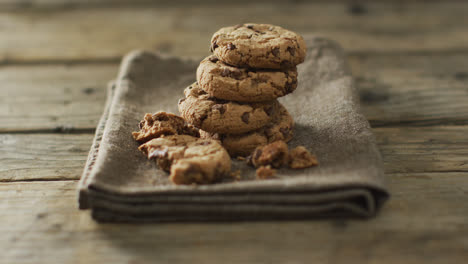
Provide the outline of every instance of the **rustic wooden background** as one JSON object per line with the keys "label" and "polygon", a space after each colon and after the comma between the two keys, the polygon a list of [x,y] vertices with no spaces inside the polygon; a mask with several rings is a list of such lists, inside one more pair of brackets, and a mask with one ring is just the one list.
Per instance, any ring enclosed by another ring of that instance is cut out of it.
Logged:
{"label": "rustic wooden background", "polygon": [[[0,263],[330,263],[463,263],[468,257],[468,3],[461,1],[335,1],[229,1],[206,1],[195,6],[191,1],[71,0],[1,0],[0,8]],[[288,222],[149,224],[143,225],[97,224],[90,218],[89,212],[77,211],[75,187],[82,171],[93,136],[94,129],[103,107],[106,83],[115,77],[122,54],[136,48],[146,48],[181,56],[199,57],[207,54],[210,35],[219,27],[242,22],[266,22],[280,25],[304,34],[315,33],[335,39],[345,47],[361,96],[364,111],[373,126],[383,156],[392,198],[374,220],[330,219]]]}

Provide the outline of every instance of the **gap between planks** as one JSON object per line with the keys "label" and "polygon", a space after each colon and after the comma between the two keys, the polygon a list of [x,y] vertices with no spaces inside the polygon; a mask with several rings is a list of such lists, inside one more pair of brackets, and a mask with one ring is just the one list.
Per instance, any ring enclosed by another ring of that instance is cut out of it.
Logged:
{"label": "gap between planks", "polygon": [[[32,1],[4,0],[0,4],[0,11],[10,11],[30,9],[33,10],[53,10],[82,9],[107,8],[111,3],[113,8],[127,8],[131,7],[152,8],[162,6],[185,6],[194,2],[191,0],[181,0],[169,2],[165,0],[100,0],[96,1],[82,0],[36,0]],[[308,2],[323,4],[324,3],[343,4],[348,6],[349,12],[358,16],[367,13],[366,5],[373,2],[373,0],[357,0],[352,1],[348,0],[313,0]],[[215,0],[203,0],[197,1],[197,5],[225,5],[225,3]],[[284,3],[284,0],[258,0],[255,2],[261,4]],[[437,2],[441,0],[407,0],[405,1],[418,4],[426,4],[432,2]],[[401,0],[381,0],[378,2],[393,4],[401,4]],[[237,0],[236,3],[245,4],[249,4],[253,2],[250,0]],[[305,1],[294,1],[300,3]]]}
{"label": "gap between planks", "polygon": [[[414,178],[403,174],[390,178],[388,184],[392,197],[375,218],[366,220],[344,219],[331,219],[300,221],[274,221],[219,223],[162,223],[138,225],[126,224],[100,224],[93,221],[87,211],[79,211],[76,206],[76,181],[59,181],[47,184],[38,182],[0,184],[0,219],[2,219],[0,245],[6,249],[1,259],[8,263],[49,263],[53,262],[72,263],[78,258],[87,263],[151,263],[147,260],[157,260],[166,263],[247,263],[253,259],[261,259],[264,263],[286,262],[303,263],[305,259],[310,263],[462,263],[467,257],[468,243],[466,243],[468,212],[464,202],[468,191],[468,173],[448,174],[427,174],[423,173]],[[235,257],[224,261],[227,255]]]}
{"label": "gap between planks", "polygon": [[[410,56],[401,54],[393,56],[380,55],[370,56],[348,56],[355,82],[360,92],[362,110],[374,128],[381,127],[425,127],[439,125],[464,125],[468,123],[467,113],[468,109],[468,91],[465,86],[468,79],[468,54]],[[117,76],[119,63],[101,64],[93,64],[79,63],[71,65],[63,64],[11,66],[0,67],[0,81],[4,86],[0,95],[0,118],[0,133],[59,133],[63,132],[80,133],[92,133],[101,114],[106,92],[105,88],[108,82]]]}
{"label": "gap between planks", "polygon": [[[45,59],[34,59],[0,58],[0,67],[21,66],[57,66],[64,65],[68,66],[93,65],[120,65],[124,55],[123,56],[111,57],[89,58],[79,58],[69,59],[65,58]],[[467,48],[463,48],[444,50],[435,50],[431,51],[425,50],[402,50],[390,51],[392,50],[384,51],[357,51],[355,50],[345,51],[348,57],[365,58],[375,56],[385,57],[402,56],[451,56],[455,55],[468,56],[468,45]],[[204,58],[198,54],[193,56],[179,56],[182,58],[197,60],[201,60]],[[157,53],[159,52],[154,50],[152,51]],[[177,56],[175,53],[171,56]]]}
{"label": "gap between planks", "polygon": [[[379,149],[382,153],[385,173],[389,175],[400,173],[412,174],[425,173],[441,173],[468,172],[468,139],[466,135],[468,131],[468,126],[438,126],[440,127],[416,128],[379,128],[373,129]],[[90,134],[72,134],[68,135],[56,134],[1,134],[0,139],[0,181],[5,182],[42,180],[46,181],[63,180],[75,180],[79,179],[83,170],[90,146],[94,136]]]}
{"label": "gap between planks", "polygon": [[[399,51],[430,52],[435,51],[466,52],[467,31],[462,22],[468,9],[468,4],[459,2],[409,3],[402,1],[397,4],[393,3],[366,3],[366,12],[358,15],[346,9],[347,4],[333,3],[329,4],[300,2],[275,4],[252,4],[248,6],[234,2],[227,5],[193,5],[142,7],[114,8],[110,5],[102,8],[92,8],[88,9],[72,8],[65,10],[47,11],[21,10],[13,12],[0,12],[0,21],[5,21],[0,29],[0,35],[6,36],[0,40],[0,60],[16,62],[25,61],[45,61],[101,58],[114,60],[132,49],[141,48],[185,56],[207,56],[210,36],[220,27],[245,22],[266,22],[280,25],[303,34],[315,34],[337,40],[349,52],[394,52]],[[12,45],[20,42],[23,45]]]}

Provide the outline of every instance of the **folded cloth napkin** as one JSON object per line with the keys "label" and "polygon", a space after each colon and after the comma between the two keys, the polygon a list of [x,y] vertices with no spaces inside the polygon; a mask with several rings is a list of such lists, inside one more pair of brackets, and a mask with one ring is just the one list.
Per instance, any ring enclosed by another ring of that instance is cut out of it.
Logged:
{"label": "folded cloth napkin", "polygon": [[132,52],[124,58],[118,77],[108,92],[108,97],[104,112],[96,131],[96,135],[79,186],[79,208],[91,209],[93,218],[99,221],[124,221],[128,222],[161,221],[247,220],[262,219],[292,219],[342,215],[370,217],[374,215],[388,197],[384,181],[381,157],[368,122],[360,112],[359,98],[342,50],[335,42],[320,37],[310,36],[305,38],[308,46],[308,55],[304,63],[298,67],[299,85],[295,92],[280,99],[295,119],[295,132],[293,140],[289,143],[290,147],[302,145],[317,155],[320,166],[300,170],[280,169],[275,179],[265,180],[255,180],[255,170],[241,161],[233,160],[233,170],[241,170],[241,180],[225,179],[220,183],[209,185],[176,186],[169,181],[167,173],[157,168],[155,161],[149,160],[137,149],[138,145],[130,133],[138,129],[137,125],[145,113],[151,113],[162,110],[177,114],[177,100],[183,97],[183,89],[194,81],[197,62],[167,57],[144,51]]}

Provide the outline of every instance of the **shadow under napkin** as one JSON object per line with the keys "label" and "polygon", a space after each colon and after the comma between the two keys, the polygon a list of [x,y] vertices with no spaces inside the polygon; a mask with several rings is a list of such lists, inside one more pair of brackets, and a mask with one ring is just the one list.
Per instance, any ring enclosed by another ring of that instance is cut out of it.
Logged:
{"label": "shadow under napkin", "polygon": [[308,47],[308,55],[305,62],[298,67],[299,85],[294,93],[280,99],[294,118],[296,126],[295,135],[289,146],[303,145],[315,152],[320,163],[319,167],[301,170],[279,169],[277,179],[259,181],[255,179],[254,170],[242,162],[234,161],[234,169],[241,169],[243,179],[237,182],[229,179],[215,185],[179,186],[171,184],[166,173],[157,168],[154,161],[149,161],[137,149],[138,145],[132,138],[131,132],[137,129],[138,122],[146,112],[155,112],[160,110],[177,113],[177,100],[183,96],[183,89],[194,81],[198,62],[169,58],[143,51],[132,52],[124,58],[114,89],[109,89],[105,110],[97,129],[95,139],[79,187],[79,204],[81,209],[91,209],[93,217],[100,221],[170,221],[276,219],[291,219],[338,215],[361,216],[373,216],[389,196],[385,187],[381,157],[368,122],[360,111],[358,92],[355,87],[342,50],[335,42],[310,35],[306,40]]}

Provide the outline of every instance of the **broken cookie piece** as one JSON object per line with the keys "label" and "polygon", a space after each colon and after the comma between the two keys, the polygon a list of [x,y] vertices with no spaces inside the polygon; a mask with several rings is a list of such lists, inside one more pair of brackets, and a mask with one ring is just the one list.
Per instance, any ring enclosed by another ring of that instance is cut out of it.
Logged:
{"label": "broken cookie piece", "polygon": [[266,175],[272,172],[267,172],[267,168],[263,168],[269,166],[276,168],[279,168],[284,165],[289,165],[290,168],[297,169],[301,169],[310,167],[318,165],[318,162],[316,156],[312,154],[303,146],[299,146],[289,151],[287,144],[283,141],[276,141],[272,143],[264,146],[257,147],[251,155],[247,159],[247,163],[256,167],[261,167],[257,171],[257,178],[262,177],[261,175]]}
{"label": "broken cookie piece", "polygon": [[303,146],[298,146],[290,151],[289,156],[289,167],[295,169],[299,169],[306,168],[318,165],[318,162],[316,156],[312,154]]}
{"label": "broken cookie piece", "polygon": [[249,161],[253,166],[258,167],[263,166],[270,165],[275,168],[279,168],[283,165],[288,163],[288,148],[287,144],[283,141],[276,141],[264,146],[260,146],[255,149],[251,156]]}
{"label": "broken cookie piece", "polygon": [[268,179],[274,178],[275,173],[276,175],[276,170],[272,169],[270,165],[266,165],[268,166],[260,166],[256,171],[256,178],[259,179],[263,180]]}
{"label": "broken cookie piece", "polygon": [[161,169],[170,172],[170,180],[176,184],[206,184],[215,182],[224,176],[229,175],[231,167],[231,160],[226,150],[222,147],[218,141],[209,139],[202,139],[187,135],[171,135],[153,139],[140,146],[139,149],[150,159],[154,158]]}
{"label": "broken cookie piece", "polygon": [[140,131],[132,133],[134,139],[140,143],[144,143],[154,138],[157,138],[164,135],[184,134],[199,137],[198,129],[190,125],[182,118],[176,115],[169,113],[160,111],[154,114],[145,114],[144,118],[139,124]]}

